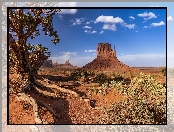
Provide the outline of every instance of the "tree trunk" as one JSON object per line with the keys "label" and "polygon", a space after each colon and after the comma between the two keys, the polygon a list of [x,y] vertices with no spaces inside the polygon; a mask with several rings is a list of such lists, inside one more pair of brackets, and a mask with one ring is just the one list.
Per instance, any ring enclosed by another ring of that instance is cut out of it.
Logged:
{"label": "tree trunk", "polygon": [[35,84],[35,80],[37,73],[37,71],[32,69],[30,69],[30,72],[28,74],[28,80],[26,84],[22,89],[21,92],[24,93],[22,92],[26,93],[30,88],[30,90],[34,90],[33,84],[34,86]]}

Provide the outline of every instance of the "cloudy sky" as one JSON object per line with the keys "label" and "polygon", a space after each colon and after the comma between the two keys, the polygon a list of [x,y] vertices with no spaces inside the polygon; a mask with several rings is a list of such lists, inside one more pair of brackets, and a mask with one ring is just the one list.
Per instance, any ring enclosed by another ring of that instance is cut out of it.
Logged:
{"label": "cloudy sky", "polygon": [[[144,67],[145,66],[166,66],[166,10],[162,9],[127,9],[69,9],[63,10],[53,18],[54,22],[53,22],[55,30],[57,31],[60,38],[60,42],[56,45],[51,43],[51,38],[44,35],[44,33],[40,33],[42,34],[34,40],[28,40],[29,43],[36,44],[41,43],[51,51],[51,58],[53,62],[64,63],[68,60],[70,60],[70,63],[77,66],[83,66],[88,63],[92,61],[96,56],[96,50],[98,42],[107,42],[111,44],[113,49],[116,44],[117,58],[124,63],[130,66]],[[78,4],[74,2],[66,6],[77,6]],[[168,16],[168,22],[173,20],[172,16]],[[58,6],[64,6],[67,4],[63,3]]]}

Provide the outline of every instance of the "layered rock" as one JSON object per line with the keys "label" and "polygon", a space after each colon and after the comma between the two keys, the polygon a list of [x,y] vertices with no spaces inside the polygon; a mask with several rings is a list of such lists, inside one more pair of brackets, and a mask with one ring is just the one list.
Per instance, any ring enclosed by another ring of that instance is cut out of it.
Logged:
{"label": "layered rock", "polygon": [[72,67],[73,65],[70,64],[69,60],[65,62],[67,63],[64,64],[64,66],[68,66]]}
{"label": "layered rock", "polygon": [[56,63],[53,64],[54,67],[58,67],[59,65],[56,60]]}
{"label": "layered rock", "polygon": [[69,60],[64,63],[66,64],[58,64],[56,60],[56,63],[52,64],[54,65],[54,67],[58,68],[63,67],[67,68],[65,67],[72,67],[74,66],[70,64]]}
{"label": "layered rock", "polygon": [[123,64],[125,63],[120,62],[116,56],[116,50],[114,45],[114,52],[111,48],[111,44],[107,43],[99,43],[97,47],[97,58],[96,58],[91,62],[82,67],[83,69],[88,70],[106,71],[114,71],[127,72],[133,70],[138,70],[133,68],[132,68],[127,65]]}
{"label": "layered rock", "polygon": [[114,47],[114,52],[111,48],[111,44],[107,43],[99,43],[97,49],[97,59],[98,57],[105,58],[111,58],[109,57],[113,58],[116,57],[115,44]]}
{"label": "layered rock", "polygon": [[52,61],[53,60],[45,60],[42,66],[44,68],[54,68]]}

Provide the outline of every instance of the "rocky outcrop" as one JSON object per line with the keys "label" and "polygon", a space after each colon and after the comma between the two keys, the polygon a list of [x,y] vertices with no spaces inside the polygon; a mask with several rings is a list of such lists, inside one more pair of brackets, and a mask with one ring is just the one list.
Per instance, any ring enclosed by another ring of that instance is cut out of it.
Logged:
{"label": "rocky outcrop", "polygon": [[69,60],[65,62],[67,63],[64,64],[64,66],[68,66],[72,67],[73,65],[70,64]]}
{"label": "rocky outcrop", "polygon": [[91,62],[82,67],[82,68],[86,70],[103,71],[116,71],[125,72],[125,73],[130,71],[133,70],[137,70],[139,69],[132,68],[127,65],[126,65],[120,61],[118,59],[116,56],[116,50],[114,45],[114,52],[111,48],[111,44],[107,43],[99,43],[97,47],[97,58],[96,58]]}
{"label": "rocky outcrop", "polygon": [[69,60],[64,63],[66,64],[58,64],[56,60],[56,63],[53,64],[55,68],[63,68],[64,67],[65,68],[70,67],[74,67],[74,66],[70,64]]}
{"label": "rocky outcrop", "polygon": [[70,64],[69,60],[64,63],[66,64],[59,64],[56,60],[56,64],[55,62],[53,65],[52,60],[45,60],[43,66],[42,64],[42,68],[63,68],[74,67],[74,66]]}
{"label": "rocky outcrop", "polygon": [[97,59],[98,57],[103,58],[108,58],[113,57],[111,58],[116,57],[115,44],[114,47],[114,52],[111,48],[111,44],[107,43],[99,43],[97,49]]}
{"label": "rocky outcrop", "polygon": [[42,66],[44,68],[54,68],[52,61],[53,60],[45,60]]}

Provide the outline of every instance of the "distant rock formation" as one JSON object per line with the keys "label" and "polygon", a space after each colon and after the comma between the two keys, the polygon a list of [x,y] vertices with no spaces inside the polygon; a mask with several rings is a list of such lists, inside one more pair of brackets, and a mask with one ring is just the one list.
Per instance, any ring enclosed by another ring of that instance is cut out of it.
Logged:
{"label": "distant rock formation", "polygon": [[64,64],[64,66],[68,66],[72,67],[73,65],[70,64],[69,60],[65,62],[67,63]]}
{"label": "distant rock formation", "polygon": [[54,68],[52,61],[53,60],[45,60],[42,66],[44,68]]}
{"label": "distant rock formation", "polygon": [[45,60],[43,66],[42,64],[42,68],[76,68],[76,66],[71,65],[69,61],[69,60],[64,63],[66,64],[59,64],[56,60],[56,63],[52,63],[52,60]]}
{"label": "distant rock formation", "polygon": [[98,43],[97,50],[97,58],[96,58],[91,62],[82,67],[82,69],[89,70],[106,71],[116,71],[127,72],[133,70],[137,70],[134,68],[132,68],[124,64],[117,59],[116,54],[116,50],[114,45],[114,52],[111,48],[111,44],[107,43]]}
{"label": "distant rock formation", "polygon": [[53,64],[54,67],[58,67],[59,65],[56,60],[56,63]]}
{"label": "distant rock formation", "polygon": [[69,67],[74,67],[74,66],[70,64],[69,60],[64,63],[66,64],[58,64],[56,60],[56,63],[53,64],[55,68],[59,68],[64,67],[64,68]]}

